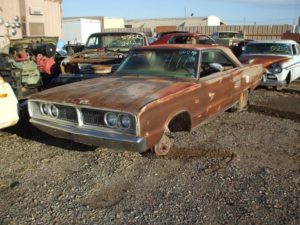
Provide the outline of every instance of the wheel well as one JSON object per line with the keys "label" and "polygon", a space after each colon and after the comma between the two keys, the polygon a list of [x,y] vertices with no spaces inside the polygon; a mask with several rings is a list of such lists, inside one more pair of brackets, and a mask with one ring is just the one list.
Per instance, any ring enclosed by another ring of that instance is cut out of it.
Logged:
{"label": "wheel well", "polygon": [[170,132],[188,131],[192,130],[191,129],[191,121],[190,116],[188,112],[183,112],[179,114],[178,114],[174,117],[172,119],[168,125],[168,128]]}
{"label": "wheel well", "polygon": [[286,79],[287,84],[289,84],[291,80],[291,71],[290,71],[287,76]]}

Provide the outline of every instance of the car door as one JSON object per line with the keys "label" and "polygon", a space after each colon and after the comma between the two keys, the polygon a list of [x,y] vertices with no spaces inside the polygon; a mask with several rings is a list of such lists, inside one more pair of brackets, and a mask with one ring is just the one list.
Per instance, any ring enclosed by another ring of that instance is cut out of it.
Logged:
{"label": "car door", "polygon": [[199,91],[199,100],[201,104],[201,108],[198,116],[202,119],[206,119],[226,110],[233,104],[233,100],[232,91],[233,83],[231,75],[226,69],[219,71],[217,69],[209,68],[212,63],[221,65],[226,59],[223,52],[220,50],[216,50],[212,49],[210,50],[206,50],[201,52],[201,58],[200,81],[201,87]]}
{"label": "car door", "polygon": [[300,77],[300,48],[298,44],[294,44],[292,45],[293,55],[293,59],[291,65],[292,63],[292,72],[291,76],[292,74],[291,81],[292,81]]}

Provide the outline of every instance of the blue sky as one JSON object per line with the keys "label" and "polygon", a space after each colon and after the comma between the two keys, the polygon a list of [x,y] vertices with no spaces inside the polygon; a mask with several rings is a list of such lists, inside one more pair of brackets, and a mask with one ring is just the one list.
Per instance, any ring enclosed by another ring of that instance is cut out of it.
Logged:
{"label": "blue sky", "polygon": [[232,25],[255,24],[279,24],[296,24],[300,15],[300,0],[207,0],[209,1],[200,0],[122,0],[63,0],[62,8],[64,17],[75,16],[98,16],[121,17],[127,19],[146,18],[185,17],[185,10],[188,17],[192,13],[196,16],[204,16],[215,15],[222,19],[227,24]]}

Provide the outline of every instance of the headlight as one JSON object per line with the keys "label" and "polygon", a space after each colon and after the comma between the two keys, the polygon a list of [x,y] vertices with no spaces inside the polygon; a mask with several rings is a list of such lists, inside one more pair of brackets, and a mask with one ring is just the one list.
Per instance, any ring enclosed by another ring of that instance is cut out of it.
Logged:
{"label": "headlight", "polygon": [[109,112],[105,114],[105,123],[106,123],[108,127],[116,127],[118,122],[118,118],[117,114],[112,112]]}
{"label": "headlight", "polygon": [[119,120],[120,122],[121,128],[129,129],[131,125],[131,121],[129,116],[124,114],[122,114],[119,116]]}
{"label": "headlight", "polygon": [[59,110],[55,105],[51,105],[50,110],[51,115],[56,118],[59,116]]}
{"label": "headlight", "polygon": [[48,105],[45,104],[41,104],[40,106],[40,110],[43,115],[49,115],[49,109]]}
{"label": "headlight", "polygon": [[273,73],[278,74],[282,72],[282,68],[281,65],[275,64],[274,63],[271,67],[271,68],[273,72]]}

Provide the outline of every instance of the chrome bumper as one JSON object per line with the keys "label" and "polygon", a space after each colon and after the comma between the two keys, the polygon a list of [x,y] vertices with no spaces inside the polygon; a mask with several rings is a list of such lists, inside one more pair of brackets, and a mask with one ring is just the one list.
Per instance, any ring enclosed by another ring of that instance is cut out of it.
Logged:
{"label": "chrome bumper", "polygon": [[146,139],[127,134],[121,134],[117,133],[86,129],[87,128],[78,127],[67,125],[61,125],[57,123],[35,119],[30,119],[30,122],[36,127],[42,131],[55,137],[72,140],[75,142],[83,143],[88,145],[105,147],[120,151],[126,151],[143,152],[147,151]]}
{"label": "chrome bumper", "polygon": [[287,85],[286,81],[285,80],[281,81],[276,79],[272,80],[274,79],[268,79],[266,75],[263,75],[260,86],[283,86]]}

